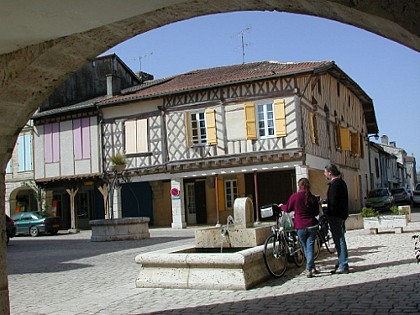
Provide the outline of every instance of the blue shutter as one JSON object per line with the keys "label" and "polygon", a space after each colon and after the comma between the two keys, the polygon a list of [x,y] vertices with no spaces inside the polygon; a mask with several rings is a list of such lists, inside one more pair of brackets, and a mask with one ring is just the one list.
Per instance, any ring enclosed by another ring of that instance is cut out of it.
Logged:
{"label": "blue shutter", "polygon": [[33,170],[32,151],[32,137],[30,134],[26,134],[28,135],[25,135],[25,163],[26,169],[24,170]]}
{"label": "blue shutter", "polygon": [[18,138],[18,171],[24,171],[25,169],[25,140],[23,135],[20,135]]}

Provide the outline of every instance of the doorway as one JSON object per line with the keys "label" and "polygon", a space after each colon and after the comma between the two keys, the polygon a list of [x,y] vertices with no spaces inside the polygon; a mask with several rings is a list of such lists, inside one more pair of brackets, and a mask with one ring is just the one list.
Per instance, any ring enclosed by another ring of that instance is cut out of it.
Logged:
{"label": "doorway", "polygon": [[196,180],[184,183],[185,189],[185,200],[187,219],[187,224],[206,224],[207,222],[206,200],[205,183],[205,179]]}

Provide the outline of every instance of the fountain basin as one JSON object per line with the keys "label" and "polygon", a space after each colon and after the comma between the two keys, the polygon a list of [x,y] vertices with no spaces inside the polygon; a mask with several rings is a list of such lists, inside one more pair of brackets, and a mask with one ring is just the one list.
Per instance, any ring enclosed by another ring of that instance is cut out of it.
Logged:
{"label": "fountain basin", "polygon": [[96,242],[110,241],[129,240],[133,240],[146,239],[150,238],[149,228],[148,225],[151,218],[145,217],[131,217],[133,218],[126,217],[128,218],[110,219],[104,219],[94,220],[88,221],[92,229],[91,241]]}
{"label": "fountain basin", "polygon": [[205,289],[217,289],[246,290],[262,282],[270,277],[263,260],[263,245],[244,249],[239,248],[236,252],[210,253],[206,252],[198,253],[199,250],[193,245],[184,245],[179,247],[141,254],[135,257],[136,263],[140,264],[140,271],[136,281],[136,286],[140,288],[182,288]]}
{"label": "fountain basin", "polygon": [[240,228],[232,227],[228,228],[225,237],[221,237],[221,228],[215,227],[210,228],[198,229],[195,232],[195,243],[197,248],[217,248],[224,247],[222,248],[235,247],[253,247],[264,244],[265,240],[271,233],[271,225],[265,225],[267,226],[262,226],[246,228]]}

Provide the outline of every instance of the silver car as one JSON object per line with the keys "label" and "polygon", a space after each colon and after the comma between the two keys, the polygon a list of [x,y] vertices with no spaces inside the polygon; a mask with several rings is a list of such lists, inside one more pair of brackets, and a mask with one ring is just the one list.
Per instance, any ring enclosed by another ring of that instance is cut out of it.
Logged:
{"label": "silver car", "polygon": [[394,202],[397,204],[407,205],[411,205],[411,193],[408,189],[404,188],[393,188],[392,190],[391,188],[391,193],[394,199]]}

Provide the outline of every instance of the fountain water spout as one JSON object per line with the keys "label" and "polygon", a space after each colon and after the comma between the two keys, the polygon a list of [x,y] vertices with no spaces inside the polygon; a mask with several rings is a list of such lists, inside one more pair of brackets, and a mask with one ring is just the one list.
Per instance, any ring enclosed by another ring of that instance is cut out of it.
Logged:
{"label": "fountain water spout", "polygon": [[223,251],[223,247],[225,240],[226,239],[230,247],[232,246],[231,243],[229,233],[229,229],[234,227],[234,220],[232,216],[230,214],[227,218],[227,222],[226,225],[221,227],[221,254]]}

